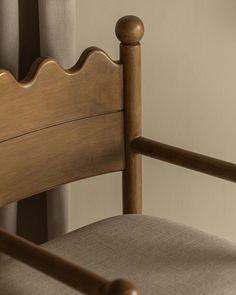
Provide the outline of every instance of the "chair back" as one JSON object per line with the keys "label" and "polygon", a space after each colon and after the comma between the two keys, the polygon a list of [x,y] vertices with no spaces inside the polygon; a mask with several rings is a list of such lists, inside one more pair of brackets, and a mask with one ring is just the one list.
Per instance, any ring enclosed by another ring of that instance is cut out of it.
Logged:
{"label": "chair back", "polygon": [[122,65],[113,61],[102,51],[96,48],[89,48],[84,52],[76,65],[70,70],[64,71],[55,60],[49,58],[37,60],[33,66],[25,81],[18,82],[6,71],[0,71],[0,206],[72,181],[113,171],[124,170],[124,165],[123,82],[123,76]]}
{"label": "chair back", "polygon": [[35,62],[26,78],[20,82],[16,81],[10,73],[4,70],[0,71],[0,207],[7,204],[56,187],[63,184],[89,177],[115,171],[123,171],[123,195],[124,213],[141,213],[141,164],[140,155],[132,151],[130,144],[134,138],[139,137],[141,132],[140,73],[140,46],[139,42],[143,35],[144,30],[142,22],[137,16],[126,16],[119,20],[116,27],[116,35],[121,42],[120,51],[120,62],[112,61],[102,50],[92,47],[84,51],[76,65],[68,70],[63,70],[56,61],[50,58],[40,58]]}

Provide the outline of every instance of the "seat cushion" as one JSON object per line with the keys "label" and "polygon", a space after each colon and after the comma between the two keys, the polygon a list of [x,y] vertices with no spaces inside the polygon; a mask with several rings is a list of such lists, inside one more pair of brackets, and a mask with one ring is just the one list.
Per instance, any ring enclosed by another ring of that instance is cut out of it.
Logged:
{"label": "seat cushion", "polygon": [[[236,245],[232,243],[188,227],[159,218],[141,215],[125,215],[110,218],[84,227],[66,235],[44,244],[43,247],[109,279],[126,278],[138,286],[140,294],[151,295],[232,295],[236,295]],[[0,295],[10,295],[75,294],[79,293],[49,277],[17,261],[10,259],[0,265]]]}

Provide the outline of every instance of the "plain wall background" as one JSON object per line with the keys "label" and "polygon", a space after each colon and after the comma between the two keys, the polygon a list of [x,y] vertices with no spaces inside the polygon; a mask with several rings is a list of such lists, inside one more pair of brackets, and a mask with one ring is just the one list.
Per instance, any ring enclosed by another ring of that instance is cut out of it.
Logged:
{"label": "plain wall background", "polygon": [[[78,0],[78,57],[87,46],[95,45],[102,48],[114,59],[118,59],[119,44],[114,33],[115,24],[119,17],[128,14],[136,14],[142,18],[146,29],[142,44],[143,88],[143,135],[167,143],[230,161],[236,162],[236,138],[235,134],[236,116],[236,0],[135,0],[102,0],[98,1],[86,0]],[[211,233],[236,241],[236,185],[231,183],[158,161],[143,158],[143,201],[144,213],[163,217],[190,225]],[[99,219],[121,213],[121,173],[116,173],[78,182],[72,184],[72,195],[69,202],[70,226],[71,230]]]}

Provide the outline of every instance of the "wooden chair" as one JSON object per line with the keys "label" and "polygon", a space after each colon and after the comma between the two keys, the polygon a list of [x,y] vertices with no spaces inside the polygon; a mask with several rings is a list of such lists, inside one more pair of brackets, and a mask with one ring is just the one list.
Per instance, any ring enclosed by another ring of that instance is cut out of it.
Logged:
{"label": "wooden chair", "polygon": [[141,154],[235,182],[236,178],[236,165],[157,142],[141,137],[140,66],[140,41],[144,32],[143,22],[135,16],[126,16],[119,20],[116,27],[116,35],[121,42],[120,49],[120,62],[113,62],[101,49],[89,48],[84,52],[78,62],[72,69],[65,71],[52,59],[40,59],[36,61],[26,79],[18,83],[7,71],[0,71],[0,207],[7,204],[76,180],[115,171],[123,171],[123,215],[114,217],[92,224],[49,242],[40,247],[21,238],[0,230],[0,250],[13,257],[0,264],[0,294],[12,295],[31,294],[76,294],[80,292],[93,295],[127,294],[169,294],[205,294],[209,295],[236,294],[236,246],[229,242],[188,227],[158,218],[141,215],[142,210],[141,185]]}

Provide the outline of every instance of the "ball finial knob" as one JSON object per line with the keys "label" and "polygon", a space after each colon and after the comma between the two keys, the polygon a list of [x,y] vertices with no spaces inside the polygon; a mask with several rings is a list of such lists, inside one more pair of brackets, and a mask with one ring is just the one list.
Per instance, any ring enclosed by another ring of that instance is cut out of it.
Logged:
{"label": "ball finial knob", "polygon": [[142,20],[136,16],[130,15],[129,16],[125,16],[119,19],[116,25],[116,29],[115,30],[117,38],[124,44],[131,45],[137,45],[142,38],[144,33],[144,26]]}
{"label": "ball finial knob", "polygon": [[104,289],[102,294],[105,295],[121,295],[119,294],[128,295],[138,295],[138,293],[136,289],[132,284],[127,281],[120,279],[116,279],[118,280],[115,280],[106,284],[105,289]]}

